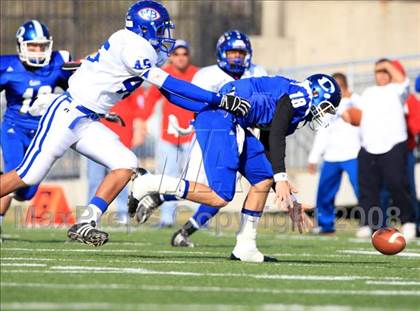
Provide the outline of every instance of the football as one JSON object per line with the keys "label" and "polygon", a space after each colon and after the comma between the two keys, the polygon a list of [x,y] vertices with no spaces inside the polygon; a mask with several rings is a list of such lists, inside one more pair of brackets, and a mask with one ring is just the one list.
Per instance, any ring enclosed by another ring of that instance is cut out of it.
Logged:
{"label": "football", "polygon": [[406,241],[404,237],[397,229],[391,228],[382,228],[373,233],[372,238],[372,243],[376,250],[377,250],[383,254],[388,255],[394,255],[400,252],[404,249],[406,245]]}
{"label": "football", "polygon": [[359,126],[361,122],[362,114],[362,113],[361,109],[355,107],[351,107],[347,109],[345,113],[346,115],[344,118],[344,120],[354,126]]}

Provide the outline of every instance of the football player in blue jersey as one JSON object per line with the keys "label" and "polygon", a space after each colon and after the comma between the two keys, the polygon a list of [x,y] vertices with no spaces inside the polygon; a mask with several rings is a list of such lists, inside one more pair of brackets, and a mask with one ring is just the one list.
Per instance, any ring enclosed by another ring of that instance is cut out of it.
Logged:
{"label": "football player in blue jersey", "polygon": [[[332,77],[322,74],[314,74],[301,83],[280,76],[243,79],[227,83],[221,90],[222,94],[232,93],[252,103],[249,112],[245,117],[234,116],[217,109],[207,109],[200,112],[197,116],[194,124],[199,147],[191,152],[201,152],[203,163],[190,163],[186,178],[174,178],[162,175],[153,175],[141,170],[134,180],[129,201],[129,212],[136,212],[139,223],[146,221],[155,208],[165,201],[178,199],[182,197],[192,201],[220,208],[226,206],[234,197],[237,171],[241,173],[250,183],[251,187],[243,207],[240,229],[238,233],[236,245],[230,259],[255,262],[271,261],[273,259],[263,255],[256,247],[256,227],[263,210],[270,189],[274,181],[277,198],[292,210],[292,221],[299,226],[303,220],[303,212],[299,204],[294,203],[293,188],[288,181],[285,164],[286,137],[294,132],[302,122],[308,122],[313,129],[326,125],[338,106],[341,99],[340,89],[337,83]],[[180,230],[187,236],[206,223],[211,216],[203,215],[198,222]],[[266,142],[265,147],[247,128],[256,127],[261,129]],[[208,183],[194,183],[194,176],[202,175],[202,169]],[[174,101],[183,99],[173,97]],[[179,189],[183,189],[181,196]]]}
{"label": "football player in blue jersey", "polygon": [[[34,107],[34,101],[38,96],[52,93],[57,86],[65,90],[67,86],[67,81],[71,73],[61,69],[62,65],[70,60],[70,54],[66,51],[52,51],[53,40],[46,25],[36,20],[29,20],[19,27],[16,34],[18,55],[0,55],[0,91],[5,91],[7,105],[1,126],[1,145],[4,162],[4,171],[8,172],[16,168],[22,160],[25,153],[36,131],[41,117],[42,107]],[[0,211],[0,224],[11,203],[12,197],[20,201],[30,200],[36,193],[38,185],[33,185],[16,191],[11,195],[1,198]]]}

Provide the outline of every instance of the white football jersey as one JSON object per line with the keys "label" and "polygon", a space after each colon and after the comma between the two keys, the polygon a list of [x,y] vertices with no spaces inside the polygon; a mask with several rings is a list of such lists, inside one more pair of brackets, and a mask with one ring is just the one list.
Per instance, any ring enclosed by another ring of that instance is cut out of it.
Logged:
{"label": "white football jersey", "polygon": [[[214,92],[218,92],[224,84],[235,80],[217,65],[211,65],[201,69],[195,74],[193,78],[192,83],[206,90]],[[241,78],[241,79],[245,78],[256,77],[267,76],[267,72],[260,66],[252,64],[249,69],[245,71]]]}
{"label": "white football jersey", "polygon": [[85,60],[77,71],[70,77],[68,91],[76,103],[80,104],[98,113],[106,113],[114,104],[134,91],[144,80],[143,76],[151,67],[160,66],[166,61],[166,54],[162,52],[157,53],[149,42],[140,36],[126,29],[122,29],[114,33],[110,37],[100,49],[96,55],[90,56]]}

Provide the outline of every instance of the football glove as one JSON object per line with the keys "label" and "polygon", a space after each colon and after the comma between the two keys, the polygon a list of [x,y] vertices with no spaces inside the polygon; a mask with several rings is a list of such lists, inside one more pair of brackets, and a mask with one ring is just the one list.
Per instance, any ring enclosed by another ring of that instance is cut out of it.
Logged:
{"label": "football glove", "polygon": [[243,117],[247,115],[251,107],[251,104],[246,100],[242,98],[231,93],[223,95],[223,96],[219,105],[219,109],[220,108],[238,116]]}

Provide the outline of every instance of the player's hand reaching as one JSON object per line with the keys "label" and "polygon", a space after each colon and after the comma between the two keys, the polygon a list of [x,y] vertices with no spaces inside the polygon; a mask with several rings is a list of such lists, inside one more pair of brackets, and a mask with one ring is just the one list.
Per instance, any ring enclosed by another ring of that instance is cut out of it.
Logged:
{"label": "player's hand reaching", "polygon": [[290,181],[278,181],[275,186],[275,190],[277,199],[281,207],[285,209],[291,207],[289,206],[293,206],[293,200],[292,193],[296,193],[298,191],[288,182]]}
{"label": "player's hand reaching", "polygon": [[299,203],[293,193],[297,193],[297,190],[291,185],[289,181],[280,181],[276,183],[275,190],[277,199],[281,207],[288,210],[290,217],[292,221],[292,231],[295,231],[296,226],[299,232],[299,233],[303,233],[307,226],[306,221],[307,223],[307,217],[305,213],[301,203]]}
{"label": "player's hand reaching", "polygon": [[244,99],[231,93],[223,95],[223,96],[219,105],[219,109],[220,108],[229,112],[235,115],[243,117],[247,115],[251,107],[250,103]]}

